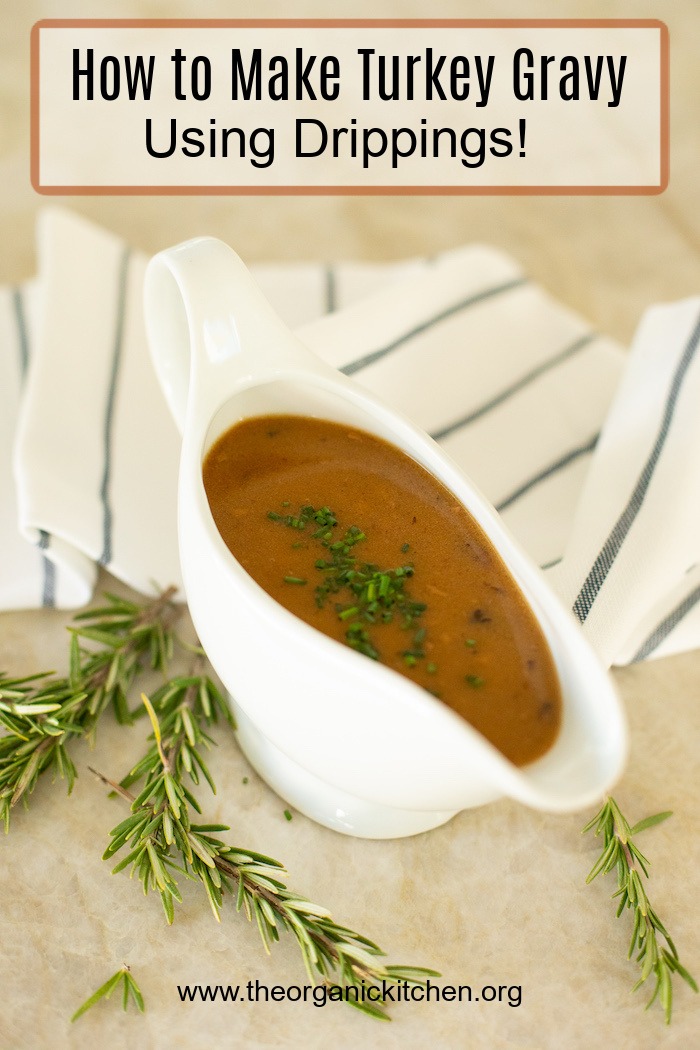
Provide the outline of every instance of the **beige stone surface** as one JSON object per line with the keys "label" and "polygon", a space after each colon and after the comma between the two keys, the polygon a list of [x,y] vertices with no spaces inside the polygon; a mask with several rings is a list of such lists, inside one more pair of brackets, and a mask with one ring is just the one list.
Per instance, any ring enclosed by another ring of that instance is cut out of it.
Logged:
{"label": "beige stone surface", "polygon": [[[206,802],[206,817],[230,823],[235,841],[279,857],[288,866],[291,886],[331,908],[336,918],[378,940],[393,961],[434,966],[450,984],[522,986],[522,1003],[404,1004],[394,1007],[392,1025],[381,1025],[336,1004],[322,1009],[291,1003],[181,1004],[175,986],[187,982],[290,984],[306,980],[292,942],[285,938],[268,959],[246,921],[227,908],[220,928],[199,896],[188,890],[173,927],[166,928],[158,900],[145,898],[126,876],[113,877],[99,857],[122,810],[89,776],[87,762],[118,778],[139,752],[144,728],[119,729],[106,719],[93,754],[79,745],[72,750],[81,775],[70,800],[61,783],[42,782],[0,849],[0,1049],[64,1048],[347,1047],[553,1050],[596,1046],[688,1048],[700,1045],[700,1001],[679,983],[673,1026],[665,1030],[659,1010],[643,1013],[644,993],[629,994],[637,972],[626,960],[628,922],[614,919],[610,884],[583,885],[595,851],[579,833],[586,816],[549,817],[503,802],[462,814],[436,832],[396,842],[359,841],[339,836],[297,815],[287,823],[283,804],[248,768],[230,736],[222,732],[212,765],[220,791]],[[33,224],[42,201],[30,188],[28,173],[28,32],[38,18],[235,16],[656,17],[668,21],[672,43],[672,178],[668,192],[656,197],[558,198],[72,198],[66,203],[150,251],[195,234],[212,233],[230,241],[246,259],[392,259],[481,239],[507,249],[554,294],[622,341],[628,341],[646,304],[700,291],[700,206],[697,178],[700,77],[696,48],[700,19],[696,0],[478,2],[286,2],[103,2],[2,2],[0,16],[0,280],[24,279],[33,271]],[[669,807],[675,817],[644,837],[653,865],[650,893],[690,969],[700,976],[698,941],[700,655],[692,654],[615,672],[631,724],[632,758],[615,795],[632,820]],[[40,612],[0,616],[0,667],[26,673],[66,664],[65,616]],[[69,1014],[123,961],[130,963],[147,1000],[146,1017],[122,1014],[117,1003],[102,1004],[71,1028]]]}

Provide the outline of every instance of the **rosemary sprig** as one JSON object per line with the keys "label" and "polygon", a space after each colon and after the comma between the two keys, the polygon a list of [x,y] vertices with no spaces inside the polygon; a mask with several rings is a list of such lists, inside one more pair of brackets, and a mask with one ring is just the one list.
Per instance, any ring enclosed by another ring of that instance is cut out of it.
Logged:
{"label": "rosemary sprig", "polygon": [[[114,829],[103,859],[110,859],[125,848],[129,850],[112,871],[116,873],[128,867],[139,877],[145,893],[158,891],[168,923],[174,922],[174,904],[181,901],[177,874],[196,880],[203,887],[217,922],[226,896],[235,899],[236,910],[244,910],[250,922],[255,920],[266,952],[285,930],[295,938],[311,983],[322,981],[331,987],[356,987],[358,994],[373,986],[380,994],[388,984],[422,984],[437,972],[421,968],[383,965],[377,958],[385,953],[371,940],[335,922],[327,910],[288,888],[282,880],[287,874],[281,863],[259,852],[226,844],[218,835],[230,830],[227,825],[194,823],[191,815],[202,811],[186,780],[197,786],[201,774],[214,791],[215,787],[201,752],[212,744],[208,728],[221,718],[231,721],[228,705],[208,677],[194,674],[168,683],[149,698],[142,697],[153,728],[152,746],[127,777],[117,784],[98,773],[99,779],[131,804],[131,814]],[[364,1002],[361,996],[356,1000],[348,998],[352,1005],[377,1018],[389,1019],[381,1002]],[[143,780],[141,790],[135,797],[127,788]]]}
{"label": "rosemary sprig", "polygon": [[[641,974],[633,988],[634,992],[653,975],[656,981],[653,993],[647,1004],[647,1010],[658,996],[664,1011],[666,1023],[670,1025],[672,1010],[672,977],[675,972],[697,993],[698,987],[694,979],[680,962],[677,950],[669,934],[649,902],[640,872],[648,879],[648,861],[633,841],[634,836],[672,816],[670,812],[663,812],[644,819],[631,827],[613,799],[609,797],[599,812],[583,829],[583,834],[595,828],[595,835],[603,834],[604,849],[585,880],[588,884],[600,874],[606,874],[616,867],[618,888],[613,897],[620,897],[617,912],[618,918],[627,907],[633,910],[633,929],[628,955],[628,959],[637,951],[636,960],[641,968]],[[659,935],[667,945],[659,943]]]}
{"label": "rosemary sprig", "polygon": [[102,999],[109,999],[117,987],[122,983],[122,1007],[126,1011],[130,1001],[133,1000],[138,1010],[143,1013],[145,1009],[144,999],[136,982],[132,976],[128,965],[124,964],[78,1008],[71,1018],[71,1023],[75,1021]]}
{"label": "rosemary sprig", "polygon": [[49,672],[18,678],[0,675],[0,818],[8,832],[12,807],[21,799],[26,803],[41,774],[49,769],[66,781],[70,795],[77,772],[66,746],[76,737],[93,738],[100,716],[109,705],[114,709],[118,722],[127,723],[132,719],[127,698],[136,676],[149,667],[165,672],[172,655],[173,643],[172,624],[181,611],[172,603],[175,588],[169,588],[153,600],[141,605],[113,595],[106,595],[107,605],[77,615],[71,628],[70,669],[67,677],[58,677]]}

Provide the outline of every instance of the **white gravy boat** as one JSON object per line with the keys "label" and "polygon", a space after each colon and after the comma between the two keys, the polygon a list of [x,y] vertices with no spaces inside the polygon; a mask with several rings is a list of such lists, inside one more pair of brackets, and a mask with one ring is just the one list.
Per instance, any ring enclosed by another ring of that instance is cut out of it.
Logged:
{"label": "white gravy boat", "polygon": [[[548,587],[540,571],[513,541],[496,512],[431,438],[307,350],[279,320],[234,252],[221,241],[202,237],[161,253],[151,260],[146,274],[145,297],[147,330],[156,371],[183,437],[179,486],[179,544],[186,597],[202,644],[232,699],[240,745],[256,770],[285,800],[316,821],[347,834],[377,838],[405,836],[436,827],[460,810],[507,796],[538,809],[565,812],[593,805],[620,775],[627,751],[626,724],[612,683],[572,617]],[[525,768],[517,768],[459,716],[408,679],[325,636],[280,606],[245,572],[225,546],[213,520],[202,481],[202,462],[209,448],[231,425],[250,416],[291,413],[319,417],[361,428],[394,443],[446,485],[481,525],[517,582],[542,627],[557,666],[563,697],[562,725],[557,740],[545,756]]]}

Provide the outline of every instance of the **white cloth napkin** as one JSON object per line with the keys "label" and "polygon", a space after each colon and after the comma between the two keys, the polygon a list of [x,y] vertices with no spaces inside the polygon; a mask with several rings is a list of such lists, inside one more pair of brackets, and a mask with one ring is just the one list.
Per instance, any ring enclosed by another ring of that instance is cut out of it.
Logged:
{"label": "white cloth napkin", "polygon": [[[658,655],[700,645],[700,578],[692,567],[699,560],[698,500],[690,475],[699,458],[700,426],[694,417],[700,377],[691,334],[700,306],[694,302],[649,313],[627,363],[621,349],[529,281],[510,258],[480,245],[401,264],[275,265],[252,267],[255,277],[280,314],[312,349],[377,393],[436,437],[500,510],[506,522],[578,614],[607,663]],[[75,606],[90,600],[99,563],[142,592],[180,580],[176,533],[176,482],[179,439],[155,380],[145,340],[141,295],[145,258],[129,249],[119,238],[68,212],[48,208],[38,221],[38,280],[30,287],[6,289],[0,294],[1,429],[0,460],[5,496],[1,523],[0,607]]]}

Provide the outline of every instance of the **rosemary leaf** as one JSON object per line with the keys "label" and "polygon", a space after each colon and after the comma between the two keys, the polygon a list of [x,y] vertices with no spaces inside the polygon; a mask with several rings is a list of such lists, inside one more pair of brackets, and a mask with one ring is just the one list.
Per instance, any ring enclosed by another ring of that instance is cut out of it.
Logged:
{"label": "rosemary leaf", "polygon": [[[616,867],[618,888],[613,897],[620,897],[617,913],[618,918],[626,908],[633,910],[633,926],[628,955],[630,959],[636,954],[636,961],[640,968],[640,975],[633,987],[634,992],[654,975],[655,981],[652,995],[646,1005],[647,1010],[659,998],[668,1025],[671,1021],[673,995],[672,976],[675,972],[697,993],[698,987],[693,977],[680,963],[675,945],[649,902],[640,872],[648,879],[648,861],[632,840],[636,834],[660,823],[672,814],[666,811],[644,819],[631,827],[613,798],[608,798],[601,809],[583,829],[583,834],[595,829],[595,834],[603,836],[603,850],[585,881],[590,882],[600,874],[606,874]],[[659,943],[659,935],[666,941],[666,948]]]}
{"label": "rosemary leaf", "polygon": [[[213,744],[209,731],[217,721],[232,721],[226,703],[206,675],[192,672],[176,689],[172,683],[142,700],[152,726],[148,751],[118,786],[118,794],[131,805],[131,814],[111,831],[111,841],[103,857],[110,859],[128,846],[126,854],[113,869],[115,873],[129,867],[142,884],[144,894],[156,890],[169,925],[175,920],[175,903],[182,900],[175,871],[199,883],[217,922],[227,898],[257,926],[264,951],[269,952],[284,930],[295,939],[310,980],[344,988],[382,987],[379,982],[423,984],[428,977],[440,975],[435,971],[412,966],[386,967],[378,961],[383,951],[367,938],[334,922],[328,909],[287,888],[280,878],[287,874],[280,862],[257,852],[229,845],[215,835],[229,830],[226,825],[198,823],[192,815],[202,809],[187,783],[197,785],[197,765],[203,770],[200,752]],[[389,1019],[382,1003],[356,1003],[350,995],[344,999],[375,1018]],[[193,758],[189,769],[181,759],[185,751]],[[105,785],[114,789],[114,783],[101,774],[97,774]],[[139,781],[140,790],[137,796],[127,789]],[[212,792],[215,784],[206,773]]]}
{"label": "rosemary leaf", "polygon": [[49,672],[18,679],[0,673],[0,818],[9,832],[11,809],[21,800],[26,804],[42,773],[51,770],[66,782],[69,794],[78,772],[66,748],[77,738],[93,740],[99,720],[108,706],[112,706],[119,721],[127,724],[132,720],[126,699],[137,676],[151,666],[150,650],[152,637],[163,638],[165,649],[170,645],[173,624],[181,611],[173,603],[174,588],[169,588],[154,599],[142,604],[107,595],[107,605],[78,614],[69,630],[71,634],[68,677],[58,677]]}
{"label": "rosemary leaf", "polygon": [[102,999],[109,999],[114,991],[121,982],[123,986],[122,991],[122,1009],[127,1010],[129,999],[132,998],[140,1012],[144,1012],[145,1006],[142,994],[131,974],[128,966],[124,965],[117,971],[84,1002],[75,1012],[71,1018],[71,1022],[74,1022]]}

